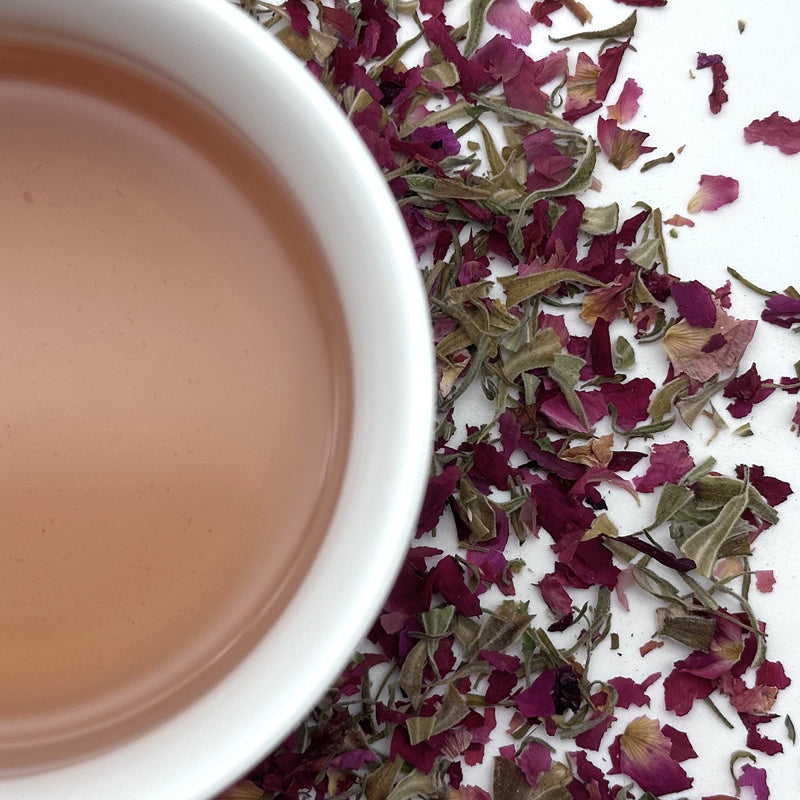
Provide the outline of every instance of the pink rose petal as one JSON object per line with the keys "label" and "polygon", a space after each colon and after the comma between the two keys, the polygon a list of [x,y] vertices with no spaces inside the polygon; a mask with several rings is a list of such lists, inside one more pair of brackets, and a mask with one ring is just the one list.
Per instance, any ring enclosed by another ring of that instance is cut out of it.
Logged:
{"label": "pink rose petal", "polygon": [[739,192],[739,185],[738,181],[730,177],[718,175],[704,175],[700,178],[698,190],[688,202],[687,207],[689,213],[695,213],[702,210],[713,211],[724,205],[729,204],[738,198]]}

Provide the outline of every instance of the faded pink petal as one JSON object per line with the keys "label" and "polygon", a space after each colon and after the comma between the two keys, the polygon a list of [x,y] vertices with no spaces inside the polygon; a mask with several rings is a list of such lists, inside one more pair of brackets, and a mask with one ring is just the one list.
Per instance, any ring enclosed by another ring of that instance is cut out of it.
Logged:
{"label": "faded pink petal", "polygon": [[683,320],[669,328],[664,337],[663,342],[665,351],[676,371],[685,374],[692,379],[703,382],[720,373],[736,367],[753,337],[757,323],[753,320],[739,320],[732,317],[722,308],[718,308],[716,321],[713,327],[696,327]]}
{"label": "faded pink petal", "polygon": [[639,109],[639,104],[638,100],[643,92],[642,88],[638,85],[634,79],[628,78],[625,83],[621,92],[619,98],[615,104],[607,106],[607,113],[609,117],[614,119],[623,124],[628,122],[635,116]]}
{"label": "faded pink petal", "polygon": [[731,704],[737,711],[755,714],[765,714],[770,711],[775,702],[778,692],[778,687],[758,685],[749,688],[742,679],[734,676],[729,673],[724,673],[718,680],[717,685],[721,692],[729,697]]}
{"label": "faded pink petal", "polygon": [[737,180],[730,177],[718,175],[704,175],[700,178],[698,190],[688,202],[687,207],[689,213],[695,213],[702,210],[713,211],[724,205],[731,203],[739,197],[739,184]]}
{"label": "faded pink petal", "polygon": [[530,45],[531,41],[531,29],[535,21],[529,11],[524,11],[517,0],[494,0],[487,11],[486,20],[495,27],[508,33],[511,40],[514,44]]}
{"label": "faded pink petal", "polygon": [[650,134],[636,130],[619,128],[616,120],[599,117],[597,127],[598,141],[602,150],[609,159],[610,163],[620,170],[628,168],[644,153],[651,152],[656,148],[642,145],[644,141]]}
{"label": "faded pink petal", "polygon": [[791,155],[800,152],[800,120],[793,121],[781,115],[776,111],[766,118],[754,121],[744,128],[744,137],[746,142],[750,143],[761,142],[767,145],[776,147],[784,154]]}
{"label": "faded pink petal", "polygon": [[669,737],[662,732],[657,721],[646,716],[640,716],[629,722],[623,733],[617,737],[609,748],[609,752],[614,768],[610,774],[623,773],[636,781],[643,790],[658,795],[681,791],[690,788],[693,782],[680,765],[673,754],[673,743]]}
{"label": "faded pink petal", "polygon": [[690,227],[694,227],[695,223],[690,219],[677,214],[673,214],[669,219],[664,220],[664,225],[670,225],[676,227],[685,226]]}
{"label": "faded pink petal", "polygon": [[566,85],[567,97],[563,114],[564,119],[570,122],[574,122],[579,118],[595,111],[602,105],[597,96],[597,84],[601,68],[584,51],[578,54],[574,75],[568,75]]}

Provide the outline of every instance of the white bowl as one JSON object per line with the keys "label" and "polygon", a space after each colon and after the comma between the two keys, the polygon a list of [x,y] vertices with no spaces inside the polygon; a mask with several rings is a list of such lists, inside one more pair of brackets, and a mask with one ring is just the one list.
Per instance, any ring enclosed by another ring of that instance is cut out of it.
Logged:
{"label": "white bowl", "polygon": [[24,31],[58,40],[88,42],[139,62],[188,87],[260,147],[295,192],[327,250],[345,308],[353,370],[353,414],[349,456],[339,500],[323,544],[301,586],[263,640],[235,668],[200,699],[152,729],[108,751],[44,771],[0,778],[0,795],[17,800],[98,799],[197,800],[215,795],[275,747],[299,723],[341,670],[377,614],[407,550],[426,480],[433,413],[433,371],[427,306],[416,269],[416,260],[396,204],[365,146],[320,85],[282,46],[237,10],[218,0],[77,0],[54,5],[51,0],[0,0],[0,32]]}

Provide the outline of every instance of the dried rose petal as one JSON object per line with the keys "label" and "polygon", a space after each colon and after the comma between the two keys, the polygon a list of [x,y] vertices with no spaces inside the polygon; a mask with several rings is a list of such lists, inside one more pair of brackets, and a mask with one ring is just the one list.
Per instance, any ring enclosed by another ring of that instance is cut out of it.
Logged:
{"label": "dried rose petal", "polygon": [[732,317],[722,308],[718,308],[716,322],[712,328],[694,327],[684,320],[672,326],[665,334],[663,342],[665,351],[676,371],[684,373],[694,380],[703,382],[724,371],[734,368],[740,361],[755,332],[757,322],[753,320],[739,320]]}
{"label": "dried rose petal", "polygon": [[639,109],[639,97],[641,97],[643,90],[634,79],[628,78],[625,83],[621,92],[619,98],[615,104],[607,106],[606,110],[609,118],[612,118],[623,124],[628,122],[635,116]]}
{"label": "dried rose petal", "polygon": [[530,45],[531,41],[531,28],[535,22],[529,11],[524,11],[517,0],[493,0],[487,12],[486,19],[493,26],[508,33],[511,41],[515,44]]}
{"label": "dried rose petal", "polygon": [[567,98],[563,115],[564,119],[570,122],[574,122],[579,118],[600,108],[602,104],[597,98],[597,83],[601,68],[584,51],[578,54],[574,75],[568,75],[566,84]]}
{"label": "dried rose petal", "polygon": [[642,145],[644,141],[650,134],[636,130],[619,128],[616,120],[599,117],[597,127],[598,142],[611,163],[620,170],[628,168],[644,153],[651,152],[656,148]]}
{"label": "dried rose petal", "polygon": [[639,707],[650,705],[650,699],[645,692],[660,676],[660,672],[655,672],[641,682],[637,683],[630,678],[624,677],[612,678],[609,682],[618,693],[618,706],[622,708],[629,708],[631,705]]}
{"label": "dried rose petal", "polygon": [[670,289],[672,296],[676,303],[679,312],[690,326],[706,328],[713,327],[716,321],[716,306],[709,289],[697,280],[674,283]]}
{"label": "dried rose petal", "polygon": [[755,363],[747,371],[729,381],[723,392],[724,397],[732,398],[736,401],[728,405],[727,409],[734,418],[742,418],[751,412],[754,405],[761,402],[773,393],[774,389],[770,387],[764,387],[763,382],[756,369]]}
{"label": "dried rose petal", "polygon": [[756,800],[769,800],[770,796],[770,792],[767,783],[767,779],[766,769],[755,767],[749,764],[745,764],[742,768],[742,775],[738,780],[739,786],[749,786],[753,789]]}
{"label": "dried rose petal", "polygon": [[676,483],[690,470],[694,467],[694,462],[689,453],[688,445],[681,440],[669,443],[661,444],[654,444],[648,468],[644,475],[634,479],[634,486],[638,492],[651,492],[657,487],[667,483]]}
{"label": "dried rose petal", "polygon": [[617,737],[609,748],[609,753],[614,767],[610,774],[625,774],[637,782],[642,789],[657,795],[680,791],[690,788],[693,782],[680,765],[673,754],[673,742],[659,726],[658,721],[643,715],[629,722],[623,733]]}
{"label": "dried rose petal", "polygon": [[785,328],[789,328],[793,325],[800,324],[800,300],[783,294],[777,294],[768,298],[765,304],[766,308],[762,311],[761,318],[768,322]]}
{"label": "dried rose petal", "polygon": [[695,225],[694,221],[688,218],[682,216],[678,214],[673,214],[670,218],[664,220],[664,224],[669,225],[676,227],[686,226],[687,227],[694,227]]}
{"label": "dried rose petal", "polygon": [[698,190],[688,202],[687,207],[689,213],[696,213],[703,210],[710,211],[716,210],[722,206],[731,203],[739,197],[739,184],[737,180],[730,177],[719,175],[704,175],[700,178]]}
{"label": "dried rose petal", "polygon": [[711,55],[703,53],[698,53],[697,60],[697,68],[702,69],[710,67],[712,71],[713,83],[712,91],[709,95],[709,105],[712,113],[717,114],[721,109],[722,104],[728,101],[728,96],[724,89],[724,85],[728,78],[728,75],[723,62],[722,56],[717,54]]}
{"label": "dried rose petal", "polygon": [[776,111],[766,118],[754,121],[744,128],[744,137],[746,142],[750,143],[761,142],[767,145],[776,147],[784,154],[791,155],[800,152],[800,120],[793,121],[781,115]]}

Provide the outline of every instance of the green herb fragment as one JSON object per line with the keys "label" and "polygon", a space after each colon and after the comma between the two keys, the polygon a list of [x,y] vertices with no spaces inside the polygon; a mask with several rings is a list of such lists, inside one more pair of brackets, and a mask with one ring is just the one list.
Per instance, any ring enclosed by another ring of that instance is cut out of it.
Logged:
{"label": "green herb fragment", "polygon": [[402,765],[402,760],[398,758],[393,760],[384,762],[380,767],[368,776],[365,783],[364,792],[366,800],[387,800],[392,790],[393,785]]}
{"label": "green herb fragment", "polygon": [[650,416],[655,422],[661,422],[667,414],[671,411],[676,398],[688,388],[690,384],[690,379],[684,376],[675,379],[664,385],[653,394],[651,398],[647,409]]}
{"label": "green herb fragment", "polygon": [[641,174],[642,173],[646,172],[655,167],[664,164],[672,163],[675,159],[675,154],[671,152],[665,156],[650,160],[644,163],[640,169]]}
{"label": "green herb fragment", "polygon": [[793,745],[796,743],[796,730],[793,722],[790,716],[787,714],[784,720],[785,726],[787,730],[787,734],[789,739]]}
{"label": "green herb fragment", "polygon": [[586,31],[561,37],[549,37],[551,42],[558,43],[579,40],[606,40],[620,38],[630,38],[634,35],[637,19],[637,12],[633,11],[630,16],[616,25],[602,30],[592,31]]}
{"label": "green herb fragment", "polygon": [[494,760],[492,784],[492,800],[530,800],[533,791],[522,769],[515,763],[501,756],[496,756]]}
{"label": "green herb fragment", "polygon": [[463,50],[465,57],[469,58],[473,53],[479,43],[484,24],[487,11],[493,0],[470,0],[469,13],[469,19],[467,29],[467,35],[464,43]]}
{"label": "green herb fragment", "polygon": [[614,342],[612,353],[613,364],[616,370],[621,371],[625,371],[630,369],[636,364],[636,355],[635,350],[628,340],[619,335]]}
{"label": "green herb fragment", "polygon": [[599,281],[583,274],[566,268],[556,268],[524,277],[514,276],[499,277],[499,281],[505,290],[508,307],[514,307],[535,296],[543,293],[565,282],[571,281],[576,283],[594,287],[599,287],[605,285]]}
{"label": "green herb fragment", "polygon": [[698,572],[705,577],[710,577],[720,549],[725,541],[731,534],[748,504],[748,494],[746,486],[745,489],[727,501],[713,521],[703,526],[680,544],[681,551],[695,562]]}
{"label": "green herb fragment", "polygon": [[708,652],[716,630],[716,623],[714,619],[698,614],[689,613],[679,606],[671,605],[657,610],[657,631],[659,635],[668,637],[685,645],[691,649]]}
{"label": "green herb fragment", "polygon": [[585,207],[581,224],[581,229],[586,233],[593,236],[606,234],[616,232],[619,222],[619,207],[616,202],[607,206],[592,208]]}

